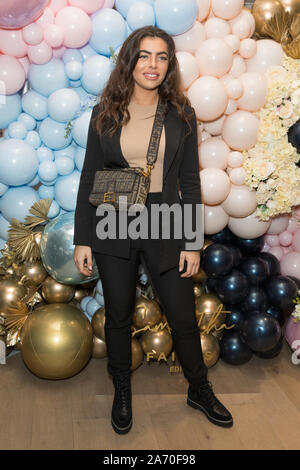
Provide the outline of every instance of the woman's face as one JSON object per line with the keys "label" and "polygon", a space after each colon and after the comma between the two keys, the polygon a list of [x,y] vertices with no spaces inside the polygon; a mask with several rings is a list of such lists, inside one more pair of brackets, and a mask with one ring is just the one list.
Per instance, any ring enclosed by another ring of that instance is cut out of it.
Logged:
{"label": "woman's face", "polygon": [[141,40],[139,50],[139,57],[133,72],[133,76],[135,83],[135,85],[147,90],[152,90],[157,88],[162,83],[166,76],[169,64],[169,58],[168,45],[163,39],[156,37],[146,37]]}

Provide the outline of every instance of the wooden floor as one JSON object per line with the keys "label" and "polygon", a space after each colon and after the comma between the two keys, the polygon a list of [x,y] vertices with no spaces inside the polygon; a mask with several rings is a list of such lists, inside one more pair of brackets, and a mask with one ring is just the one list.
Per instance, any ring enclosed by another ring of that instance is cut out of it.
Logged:
{"label": "wooden floor", "polygon": [[209,379],[214,385],[215,393],[232,412],[235,426],[227,430],[211,424],[201,412],[186,406],[187,381],[182,374],[170,375],[169,370],[171,363],[144,363],[134,373],[132,382],[133,396],[133,427],[127,435],[119,436],[111,429],[110,417],[113,395],[113,385],[106,371],[106,359],[92,359],[84,370],[72,378],[61,381],[50,381],[37,378],[25,366],[19,353],[7,358],[7,364],[0,366],[0,449],[106,449],[110,450],[129,449],[161,450],[172,449],[300,449],[300,365],[292,365],[290,348],[285,344],[279,357],[269,360],[254,357],[245,365],[237,367],[228,365],[220,360],[209,372]]}

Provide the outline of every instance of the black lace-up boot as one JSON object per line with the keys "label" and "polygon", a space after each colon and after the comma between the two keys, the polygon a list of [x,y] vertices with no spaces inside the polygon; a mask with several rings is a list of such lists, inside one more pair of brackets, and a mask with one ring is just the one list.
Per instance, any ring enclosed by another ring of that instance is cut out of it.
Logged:
{"label": "black lace-up boot", "polygon": [[213,423],[220,426],[227,427],[231,427],[233,424],[233,420],[232,416],[222,403],[218,400],[213,391],[211,382],[207,381],[202,384],[198,384],[196,385],[190,384],[188,391],[187,404],[192,407],[200,410],[204,412],[209,420]]}
{"label": "black lace-up boot", "polygon": [[132,424],[132,409],[131,378],[131,374],[123,374],[125,375],[114,376],[113,381],[115,389],[115,392],[112,410],[111,419],[112,426],[115,431],[120,434],[124,434],[128,432],[131,428]]}

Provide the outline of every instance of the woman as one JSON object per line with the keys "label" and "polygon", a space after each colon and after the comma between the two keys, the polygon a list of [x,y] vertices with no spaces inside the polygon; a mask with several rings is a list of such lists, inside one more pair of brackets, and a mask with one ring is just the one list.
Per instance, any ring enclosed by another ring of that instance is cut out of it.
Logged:
{"label": "woman", "polygon": [[[160,222],[158,238],[105,238],[99,236],[101,218],[97,217],[96,210],[88,201],[96,170],[104,168],[116,168],[132,166],[146,166],[146,155],[159,96],[167,106],[157,159],[151,174],[151,183],[146,205],[148,220],[151,224],[151,205],[165,203],[168,207],[175,203],[180,204],[183,210],[183,221],[187,205],[192,208],[192,224],[198,234],[201,228],[195,218],[196,209],[201,203],[196,119],[194,110],[180,89],[180,77],[173,39],[161,29],[148,26],[135,30],[125,41],[118,55],[116,65],[101,96],[100,103],[93,108],[84,163],[79,188],[75,215],[74,260],[79,271],[86,276],[91,274],[93,253],[102,283],[105,306],[105,332],[108,357],[108,372],[112,375],[115,391],[111,417],[113,429],[120,434],[128,432],[132,425],[131,390],[131,323],[135,302],[138,267],[141,260],[171,328],[175,350],[189,384],[187,404],[204,412],[209,420],[218,425],[229,427],[233,422],[231,414],[214,395],[211,384],[207,379],[207,369],[203,361],[198,325],[196,321],[192,275],[198,272],[200,261],[200,248],[188,243],[192,237],[174,238],[174,227],[169,239],[162,236],[163,215]],[[181,199],[178,192],[179,183]],[[134,216],[127,218],[132,221]]]}

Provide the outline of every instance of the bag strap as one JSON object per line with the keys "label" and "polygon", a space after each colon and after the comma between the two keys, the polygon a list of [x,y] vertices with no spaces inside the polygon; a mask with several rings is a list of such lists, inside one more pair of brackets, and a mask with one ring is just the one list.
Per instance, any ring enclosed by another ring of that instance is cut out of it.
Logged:
{"label": "bag strap", "polygon": [[148,173],[150,176],[151,170],[154,166],[155,161],[157,160],[159,145],[163,127],[163,123],[165,114],[166,106],[162,102],[160,95],[159,94],[159,98],[152,130],[151,136],[147,153],[147,161]]}

